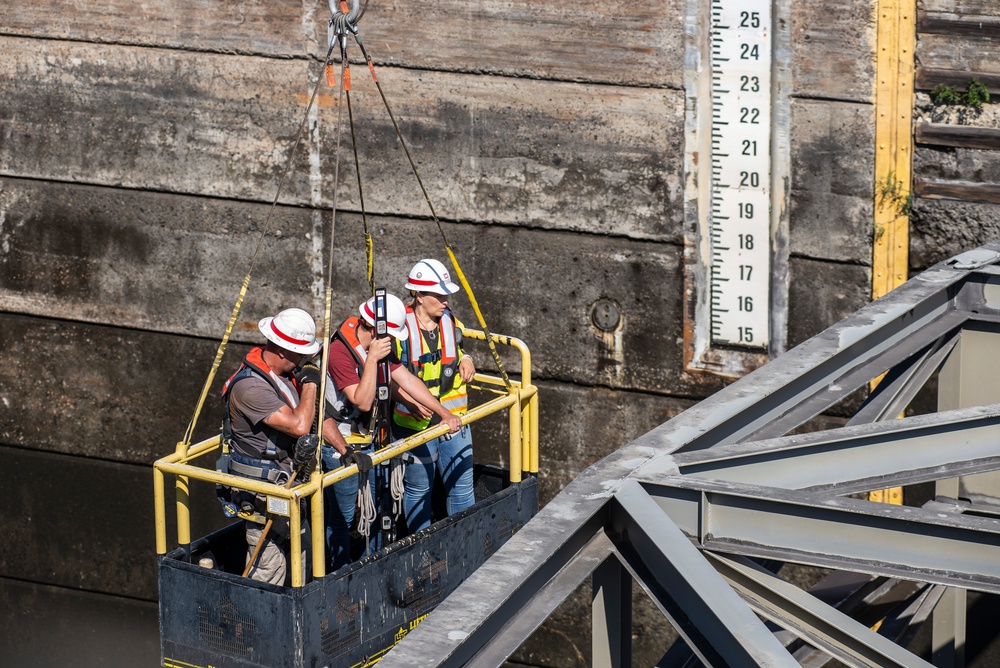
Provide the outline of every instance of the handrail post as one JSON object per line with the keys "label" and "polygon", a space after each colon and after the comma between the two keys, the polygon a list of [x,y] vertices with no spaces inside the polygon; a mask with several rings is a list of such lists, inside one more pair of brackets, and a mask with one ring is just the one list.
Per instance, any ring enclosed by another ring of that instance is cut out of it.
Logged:
{"label": "handrail post", "polygon": [[529,400],[530,432],[529,436],[531,451],[529,466],[529,472],[537,475],[539,468],[539,437],[538,430],[539,426],[538,405],[538,392],[536,387],[535,391]]}
{"label": "handrail post", "polygon": [[[538,474],[538,443],[537,388],[533,387],[532,383],[530,351],[522,340],[512,337],[507,337],[505,342],[519,351],[521,359],[521,392],[519,393],[518,410],[522,412],[522,423],[520,427],[521,451],[521,468],[533,474]],[[527,397],[521,402],[521,393],[526,393]],[[512,482],[515,482],[512,469]],[[517,481],[521,480],[519,472]],[[511,467],[513,469],[513,461]]]}
{"label": "handrail post", "polygon": [[303,587],[303,569],[301,531],[301,522],[300,503],[297,497],[289,501],[289,524],[290,542],[289,567],[291,570],[291,587]]}
{"label": "handrail post", "polygon": [[[176,490],[177,522],[177,533],[179,546],[184,548],[186,556],[190,561],[190,544],[191,540],[190,533],[189,490],[189,481],[187,476],[176,476],[175,483]],[[175,452],[183,459],[187,456],[189,444],[185,439],[176,444]]]}
{"label": "handrail post", "polygon": [[167,552],[166,526],[165,493],[165,475],[154,464],[153,470],[154,504],[155,540],[157,554],[162,555]]}
{"label": "handrail post", "polygon": [[534,394],[524,395],[524,386],[519,394],[519,403],[521,415],[521,428],[520,437],[522,470],[530,472],[531,466],[531,445],[530,441],[531,427],[530,423],[531,419],[530,402],[530,398]]}
{"label": "handrail post", "polygon": [[322,468],[321,464],[313,474],[315,476],[320,476],[316,492],[312,495],[311,506],[311,532],[313,556],[312,561],[312,570],[314,578],[320,578],[325,575],[326,562],[329,557],[326,553],[326,541],[324,495],[324,487],[322,481]]}
{"label": "handrail post", "polygon": [[510,474],[509,478],[511,483],[517,483],[521,481],[522,477],[522,454],[521,431],[521,413],[520,390],[512,392],[518,399],[511,404],[509,416],[510,442]]}
{"label": "handrail post", "polygon": [[191,541],[190,532],[189,487],[189,481],[188,476],[177,475],[176,478],[176,516],[178,543],[180,547],[184,548],[186,556],[190,561],[190,545]]}

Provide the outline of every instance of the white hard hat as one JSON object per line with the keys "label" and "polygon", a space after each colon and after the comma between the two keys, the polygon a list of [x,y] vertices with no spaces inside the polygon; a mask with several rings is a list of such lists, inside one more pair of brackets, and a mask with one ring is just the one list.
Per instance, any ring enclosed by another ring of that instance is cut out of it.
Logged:
{"label": "white hard hat", "polygon": [[[404,305],[400,299],[390,294],[386,294],[386,313],[385,317],[388,333],[400,340],[405,340],[409,334],[405,322],[406,314]],[[375,296],[359,306],[361,316],[369,326],[375,326]]]}
{"label": "white hard hat", "polygon": [[451,281],[450,274],[440,261],[433,259],[425,259],[415,263],[408,276],[408,281],[405,285],[406,289],[418,292],[429,292],[444,295],[448,295],[456,293],[460,290],[459,286]]}
{"label": "white hard hat", "polygon": [[316,340],[316,328],[313,318],[304,310],[296,308],[288,308],[271,317],[267,317],[259,321],[258,327],[261,332],[268,340],[282,348],[289,351],[311,355],[315,354],[321,348],[321,342]]}

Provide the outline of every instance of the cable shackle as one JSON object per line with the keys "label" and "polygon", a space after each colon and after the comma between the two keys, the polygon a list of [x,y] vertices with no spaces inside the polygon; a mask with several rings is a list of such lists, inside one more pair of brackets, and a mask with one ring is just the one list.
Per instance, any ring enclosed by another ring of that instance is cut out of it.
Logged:
{"label": "cable shackle", "polygon": [[344,37],[343,42],[346,46],[346,37],[349,33],[357,35],[357,23],[363,16],[367,8],[367,2],[362,6],[360,0],[328,0],[331,12],[331,18],[328,25],[328,44],[332,45],[336,37]]}

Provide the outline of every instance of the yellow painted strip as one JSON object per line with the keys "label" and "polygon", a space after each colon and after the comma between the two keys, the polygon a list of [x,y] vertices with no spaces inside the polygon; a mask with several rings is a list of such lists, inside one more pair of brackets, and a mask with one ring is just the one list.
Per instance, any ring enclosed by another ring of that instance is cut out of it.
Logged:
{"label": "yellow painted strip", "polygon": [[167,668],[205,668],[200,664],[195,664],[167,657],[164,657],[164,666]]}
{"label": "yellow painted strip", "polygon": [[908,205],[911,189],[913,84],[915,29],[913,0],[878,0],[878,30],[876,68],[875,183],[872,297],[877,299],[906,281],[908,267]]}
{"label": "yellow painted strip", "polygon": [[[905,282],[908,276],[908,228],[911,197],[912,157],[912,122],[916,7],[913,0],[877,0],[877,15],[874,195],[874,219],[872,265],[872,298],[877,299]],[[871,501],[902,505],[902,488],[874,491],[868,496]]]}

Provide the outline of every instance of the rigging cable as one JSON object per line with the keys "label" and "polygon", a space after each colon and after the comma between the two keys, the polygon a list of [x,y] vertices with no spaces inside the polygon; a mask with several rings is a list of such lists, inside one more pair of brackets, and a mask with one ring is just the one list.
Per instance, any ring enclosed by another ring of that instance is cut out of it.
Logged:
{"label": "rigging cable", "polygon": [[373,240],[367,222],[359,160],[356,135],[350,95],[350,66],[347,53],[346,35],[341,43],[342,62],[345,63],[342,76],[343,88],[346,92],[346,98],[351,135],[361,214],[364,231],[366,254],[367,278],[371,294],[375,294],[374,265]]}
{"label": "rigging cable", "polygon": [[[302,119],[296,132],[295,141],[288,155],[273,199],[256,247],[251,259],[237,299],[234,305],[226,330],[220,343],[214,360],[191,419],[182,440],[177,446],[178,453],[185,453],[191,441],[199,417],[216,374],[220,365],[233,329],[247,292],[254,267],[270,225],[282,190],[290,170],[292,160],[300,144],[310,111],[315,101],[322,77],[318,77]],[[333,47],[332,43],[324,59],[329,66]]]}
{"label": "rigging cable", "polygon": [[[336,218],[339,177],[340,153],[344,91],[342,87],[338,104],[338,113],[334,160],[334,171],[331,210],[331,221],[326,283],[324,294],[324,343],[321,355],[322,372],[318,400],[319,404],[317,417],[318,433],[322,436],[325,417],[326,397],[328,385],[330,344],[332,337],[332,295],[333,273],[333,256],[335,245]],[[332,87],[335,83],[332,72],[333,65],[330,58],[336,42],[331,39],[325,66],[328,84]],[[346,66],[342,61],[342,81],[347,80],[343,73]],[[333,19],[331,19],[331,30],[333,25]]]}
{"label": "rigging cable", "polygon": [[[338,110],[332,204],[330,247],[328,256],[326,301],[324,319],[324,330],[329,344],[332,321],[332,295],[334,238],[339,178],[340,152],[344,102],[346,97],[351,133],[352,145],[365,238],[367,278],[371,292],[375,294],[373,241],[367,225],[353,116],[350,99],[350,64],[347,55],[347,31],[356,29],[356,23],[367,9],[367,2],[362,8],[357,0],[353,0],[353,6],[349,9],[346,0],[329,0],[332,14],[328,27],[329,48],[326,65],[327,83],[332,88],[335,84],[330,54],[339,40],[341,49],[341,83]],[[371,525],[378,518],[371,488],[359,471],[357,502],[359,532],[365,536],[367,551]],[[321,376],[319,420],[321,426],[324,419],[325,399],[328,379],[329,359],[329,345],[324,345],[322,359],[324,372]],[[339,11],[335,10],[335,4],[339,4]]]}
{"label": "rigging cable", "polygon": [[448,255],[461,284],[466,291],[467,295],[483,331],[493,359],[508,391],[511,391],[511,384],[474,293],[461,268],[420,176],[414,161],[399,129],[398,125],[376,74],[372,59],[363,44],[357,31],[357,26],[352,24],[349,28],[364,56],[370,73],[391,121],[397,137],[409,162],[412,171],[418,183],[433,219],[437,226],[443,240]]}

